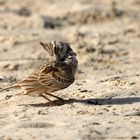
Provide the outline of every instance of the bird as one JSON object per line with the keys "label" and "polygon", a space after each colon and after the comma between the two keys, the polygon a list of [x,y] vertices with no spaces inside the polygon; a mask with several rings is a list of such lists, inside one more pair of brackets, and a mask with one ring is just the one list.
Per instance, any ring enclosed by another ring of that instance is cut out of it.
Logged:
{"label": "bird", "polygon": [[51,96],[59,100],[63,101],[63,98],[57,96],[53,94],[51,94],[55,92],[66,88],[72,84],[75,80],[75,75],[77,71],[78,67],[78,62],[76,53],[73,50],[68,43],[61,41],[54,41],[50,42],[41,42],[39,43],[44,49],[48,54],[51,57],[38,67],[26,78],[8,87],[0,89],[0,92],[5,91],[6,91],[13,88],[17,89],[21,89],[23,92],[19,93],[21,94],[22,93],[28,95],[37,95],[42,97],[48,100],[48,102],[49,102],[53,101],[49,99],[48,96]]}

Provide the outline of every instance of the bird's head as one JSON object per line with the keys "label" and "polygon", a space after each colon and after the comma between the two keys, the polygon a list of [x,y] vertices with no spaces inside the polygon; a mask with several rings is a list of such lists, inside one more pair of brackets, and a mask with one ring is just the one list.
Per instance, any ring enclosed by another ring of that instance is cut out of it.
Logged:
{"label": "bird's head", "polygon": [[57,42],[58,41],[54,41],[54,46],[55,62],[54,66],[59,68],[63,70],[63,69],[65,70],[67,69],[68,71],[68,69],[73,71],[73,73],[75,73],[77,69],[78,63],[76,56],[76,54],[72,49],[68,43],[59,41]]}
{"label": "bird's head", "polygon": [[77,69],[78,65],[78,60],[77,62],[76,54],[72,49],[68,43],[60,41],[53,41],[55,42],[44,43],[42,44],[41,42],[41,44],[46,51],[47,49],[47,51],[52,58],[53,64],[54,67],[62,70],[64,69],[65,70],[69,68],[69,69],[73,69],[71,70],[75,73]]}

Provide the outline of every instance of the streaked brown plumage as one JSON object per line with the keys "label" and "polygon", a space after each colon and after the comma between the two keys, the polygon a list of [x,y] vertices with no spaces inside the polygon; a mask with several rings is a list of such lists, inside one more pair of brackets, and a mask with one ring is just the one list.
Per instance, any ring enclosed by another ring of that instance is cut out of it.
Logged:
{"label": "streaked brown plumage", "polygon": [[76,77],[74,77],[77,70],[78,64],[78,62],[76,58],[76,55],[68,44],[64,42],[58,41],[60,42],[53,41],[55,42],[44,43],[40,42],[40,44],[48,53],[51,56],[50,59],[40,66],[25,79],[11,86],[0,90],[0,92],[12,88],[21,88],[24,92],[24,94],[33,95],[37,94],[45,98],[49,101],[51,100],[45,96],[45,94],[62,100],[63,99],[52,94],[51,93],[65,88],[69,86],[74,82],[75,78]]}

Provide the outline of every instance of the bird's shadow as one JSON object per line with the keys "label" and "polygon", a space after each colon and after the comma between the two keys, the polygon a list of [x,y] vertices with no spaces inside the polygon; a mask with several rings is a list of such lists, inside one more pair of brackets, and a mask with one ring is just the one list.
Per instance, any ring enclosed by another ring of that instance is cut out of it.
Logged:
{"label": "bird's shadow", "polygon": [[64,101],[59,100],[55,100],[50,103],[50,102],[45,103],[33,104],[21,104],[23,105],[27,105],[35,107],[45,107],[50,106],[48,107],[57,106],[61,106],[66,104],[79,103],[87,105],[120,105],[131,104],[140,102],[140,97],[125,97],[121,98],[115,98],[99,99],[98,98],[92,99],[85,99],[81,100],[76,99],[62,100]]}

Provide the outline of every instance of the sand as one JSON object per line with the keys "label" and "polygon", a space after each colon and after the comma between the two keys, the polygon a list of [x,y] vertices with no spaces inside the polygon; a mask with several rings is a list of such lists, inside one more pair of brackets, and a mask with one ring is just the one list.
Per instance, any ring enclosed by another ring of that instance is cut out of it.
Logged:
{"label": "sand", "polygon": [[20,0],[1,0],[0,3],[0,87],[2,88],[17,82],[27,77],[35,68],[46,60],[49,57],[39,44],[39,41],[45,41],[60,40],[69,42],[71,46],[77,54],[79,64],[79,68],[76,76],[76,80],[69,88],[53,93],[68,101],[61,104],[52,106],[48,106],[47,101],[40,97],[34,97],[25,95],[17,96],[15,94],[19,93],[19,90],[12,90],[0,93],[0,140],[105,140],[131,140],[140,139],[140,54],[140,0],[94,0],[66,0],[41,0],[37,1],[31,0],[26,1]]}

